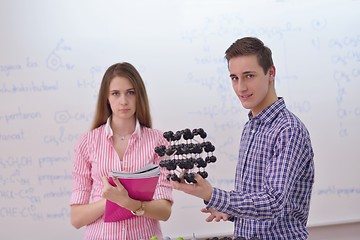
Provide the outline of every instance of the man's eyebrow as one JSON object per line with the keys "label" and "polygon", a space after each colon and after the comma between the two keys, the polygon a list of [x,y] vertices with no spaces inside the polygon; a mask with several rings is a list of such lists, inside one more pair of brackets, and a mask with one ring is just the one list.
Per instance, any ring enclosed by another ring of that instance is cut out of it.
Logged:
{"label": "man's eyebrow", "polygon": [[246,71],[242,73],[242,75],[253,74],[257,72],[254,71]]}
{"label": "man's eyebrow", "polygon": [[[242,73],[240,74],[242,75],[253,74],[257,73],[254,71],[246,71]],[[228,76],[233,77],[237,77],[237,75],[235,74],[231,74]]]}

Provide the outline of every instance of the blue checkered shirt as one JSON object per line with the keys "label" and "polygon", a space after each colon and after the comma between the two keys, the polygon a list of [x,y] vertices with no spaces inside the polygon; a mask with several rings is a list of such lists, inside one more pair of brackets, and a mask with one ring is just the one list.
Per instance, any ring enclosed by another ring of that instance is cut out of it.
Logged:
{"label": "blue checkered shirt", "polygon": [[214,208],[221,212],[228,214],[234,222],[234,237],[244,237],[248,239],[255,236],[262,240],[273,240],[284,239],[288,240],[307,239],[308,235],[306,228],[309,211],[311,194],[314,181],[314,173],[313,152],[309,134],[303,123],[292,113],[286,107],[283,98],[279,98],[275,103],[265,109],[256,118],[249,114],[249,120],[245,125],[241,138],[238,162],[235,179],[235,190],[229,191],[214,188],[211,198],[207,205],[208,208]]}

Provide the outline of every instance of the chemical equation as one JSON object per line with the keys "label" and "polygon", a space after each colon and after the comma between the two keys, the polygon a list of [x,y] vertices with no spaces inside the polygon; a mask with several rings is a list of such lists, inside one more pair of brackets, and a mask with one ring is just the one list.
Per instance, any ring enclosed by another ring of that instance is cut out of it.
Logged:
{"label": "chemical equation", "polygon": [[62,56],[64,54],[68,52],[72,51],[72,49],[69,45],[65,44],[65,40],[64,39],[60,39],[56,46],[50,53],[46,61],[48,69],[52,70],[53,71],[57,71],[60,69],[70,70],[74,70],[75,66],[74,64],[64,62]]}

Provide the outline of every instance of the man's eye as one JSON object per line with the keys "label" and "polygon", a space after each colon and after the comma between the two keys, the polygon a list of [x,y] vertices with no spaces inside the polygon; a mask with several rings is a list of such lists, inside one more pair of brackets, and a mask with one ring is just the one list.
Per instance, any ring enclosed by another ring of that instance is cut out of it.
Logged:
{"label": "man's eye", "polygon": [[255,76],[252,74],[247,74],[245,77],[248,79],[253,78]]}
{"label": "man's eye", "polygon": [[231,80],[234,81],[238,80],[238,77],[234,76],[233,77],[232,75]]}

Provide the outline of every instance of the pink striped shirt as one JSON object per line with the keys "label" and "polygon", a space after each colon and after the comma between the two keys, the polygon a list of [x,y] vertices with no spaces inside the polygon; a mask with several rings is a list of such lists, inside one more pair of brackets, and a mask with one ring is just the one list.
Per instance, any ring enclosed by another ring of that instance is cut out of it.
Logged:
{"label": "pink striped shirt", "polygon": [[[168,145],[167,141],[163,138],[162,134],[159,130],[143,127],[137,122],[135,131],[131,136],[122,161],[120,161],[119,157],[113,146],[113,133],[110,127],[110,122],[108,118],[107,123],[85,134],[79,141],[75,151],[74,165],[72,174],[73,178],[73,189],[70,204],[87,204],[101,199],[102,191],[102,176],[107,176],[110,171],[126,171],[131,172],[137,170],[149,163],[159,164],[160,159],[154,151],[154,148],[159,145]],[[84,239],[91,240],[119,240],[123,239],[130,240],[148,240],[153,236],[157,236],[162,240],[162,234],[159,221],[144,217],[134,217],[127,220],[116,222],[105,223],[102,217],[86,227]],[[173,200],[171,187],[169,181],[165,179],[168,173],[166,169],[162,168],[158,184],[153,199],[166,199],[172,202]]]}

